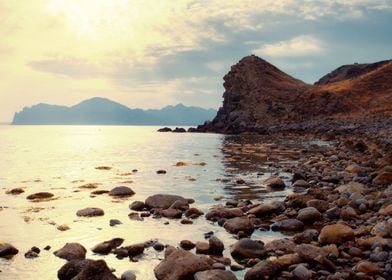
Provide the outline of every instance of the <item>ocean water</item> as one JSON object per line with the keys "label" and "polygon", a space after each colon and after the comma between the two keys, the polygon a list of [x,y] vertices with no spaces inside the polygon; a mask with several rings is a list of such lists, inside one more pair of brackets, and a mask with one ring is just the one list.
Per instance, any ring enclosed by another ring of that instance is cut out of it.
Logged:
{"label": "ocean water", "polygon": [[[278,162],[280,166],[289,165],[298,159],[298,150],[311,143],[276,143],[257,136],[229,136],[214,134],[195,134],[157,133],[158,127],[113,126],[4,126],[0,127],[0,242],[12,243],[20,252],[11,260],[0,259],[0,279],[57,279],[57,270],[66,262],[52,254],[68,242],[79,242],[88,249],[87,258],[105,260],[119,278],[125,270],[135,270],[138,279],[155,279],[153,269],[163,258],[163,252],[155,252],[151,247],[135,262],[125,259],[119,260],[112,254],[105,256],[94,255],[90,249],[97,243],[117,237],[125,238],[124,246],[157,238],[161,243],[177,246],[181,240],[204,241],[204,233],[211,231],[226,244],[225,256],[230,257],[229,246],[237,241],[234,237],[216,224],[212,224],[203,217],[196,219],[192,225],[183,225],[177,220],[147,218],[143,221],[135,221],[128,218],[130,211],[128,205],[135,200],[144,200],[150,195],[160,193],[175,194],[195,199],[193,206],[205,212],[215,205],[224,203],[231,199],[245,198],[257,202],[274,199],[282,199],[292,191],[290,187],[278,192],[271,192],[260,183],[273,172],[282,170],[274,167]],[[91,189],[82,189],[78,187],[88,183],[97,183],[98,189],[107,190],[122,185],[131,187],[137,193],[129,199],[114,199],[106,194],[91,196]],[[81,218],[76,216],[76,211],[86,207],[98,207],[104,209],[105,215],[101,217]],[[26,199],[27,195],[41,191],[52,192],[55,196],[53,200],[41,202],[31,202]],[[42,250],[37,259],[26,259],[24,255],[33,245],[42,248],[49,244],[52,249],[48,251]],[[281,237],[281,233],[256,231],[251,238],[267,241]],[[26,191],[19,195],[6,194],[7,190],[19,187]],[[109,227],[109,219],[118,219],[123,223],[115,227]],[[71,229],[63,232],[55,228],[66,223]],[[280,172],[289,185],[290,174]],[[111,170],[97,170],[97,166],[110,166]],[[155,174],[160,168],[168,172],[164,175]],[[175,166],[178,161],[185,162],[186,166]],[[241,280],[243,271],[235,273]],[[243,179],[245,183],[238,184],[237,179]],[[216,201],[219,196],[222,200]]]}

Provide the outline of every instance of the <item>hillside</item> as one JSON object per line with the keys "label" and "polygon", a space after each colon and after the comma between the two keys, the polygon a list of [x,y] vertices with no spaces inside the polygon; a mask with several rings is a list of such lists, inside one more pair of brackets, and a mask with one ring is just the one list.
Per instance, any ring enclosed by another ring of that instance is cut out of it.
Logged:
{"label": "hillside", "polygon": [[106,99],[98,97],[83,101],[71,107],[45,104],[38,104],[31,107],[26,107],[20,112],[15,114],[12,124],[17,125],[71,125],[75,124],[80,125],[188,125],[194,125],[213,118],[216,113],[214,109],[205,109],[197,107],[190,107],[179,104],[175,106],[168,106],[158,110],[154,109],[145,110],[139,109],[131,109],[119,103]]}
{"label": "hillside", "polygon": [[198,127],[196,131],[210,131],[228,133],[237,133],[253,131],[260,132],[277,128],[293,127],[297,124],[308,126],[312,123],[315,127],[321,125],[327,121],[342,121],[372,118],[383,118],[390,119],[392,115],[392,61],[384,61],[372,64],[360,64],[348,65],[338,68],[322,78],[314,85],[307,84],[285,73],[266,61],[256,56],[252,55],[244,58],[234,65],[224,79],[224,84],[223,105],[219,110],[214,120]]}

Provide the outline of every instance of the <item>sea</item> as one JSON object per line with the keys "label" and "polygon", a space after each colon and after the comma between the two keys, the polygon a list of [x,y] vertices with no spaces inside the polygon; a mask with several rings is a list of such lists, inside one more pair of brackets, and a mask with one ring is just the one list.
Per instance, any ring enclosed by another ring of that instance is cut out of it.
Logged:
{"label": "sea", "polygon": [[[225,243],[224,257],[230,257],[230,245],[236,242],[236,238],[221,227],[207,220],[202,216],[189,225],[180,224],[180,220],[156,219],[149,216],[142,221],[128,219],[129,204],[137,200],[144,201],[148,196],[156,194],[173,194],[196,200],[192,205],[206,213],[215,206],[232,200],[245,199],[258,203],[274,200],[282,200],[292,191],[290,187],[290,174],[283,171],[282,166],[293,164],[298,158],[298,151],[310,143],[286,143],[282,145],[278,142],[253,135],[226,135],[206,133],[159,133],[155,126],[22,126],[0,125],[0,242],[12,243],[20,252],[11,259],[0,259],[0,279],[32,279],[57,279],[57,272],[66,261],[55,256],[53,252],[69,242],[78,242],[87,249],[87,258],[104,259],[117,277],[127,270],[134,271],[138,279],[155,279],[153,269],[164,259],[164,253],[148,248],[145,253],[134,260],[125,259],[119,260],[112,254],[105,256],[92,254],[91,248],[100,242],[118,237],[125,239],[124,246],[156,239],[163,244],[179,246],[180,240],[205,241],[205,233],[211,232]],[[116,199],[106,194],[92,195],[93,190],[109,190],[117,186],[128,186],[135,192],[134,196],[124,199]],[[278,191],[271,191],[261,183],[273,173],[279,175],[286,181],[288,188]],[[86,207],[99,207],[105,211],[104,216],[88,218],[76,217],[76,211]],[[256,230],[251,237],[267,242],[284,236],[277,232]],[[31,202],[25,197],[36,192],[49,192],[55,195],[52,200],[38,202]],[[24,253],[34,246],[41,249],[39,257],[32,259],[25,258]],[[21,188],[25,191],[18,195],[6,194],[10,189]],[[109,225],[109,219],[118,219],[123,223],[114,227]],[[70,229],[66,231],[59,231],[56,226],[67,224]],[[95,189],[80,188],[87,184],[93,184]],[[242,279],[245,271],[236,272],[238,279]],[[157,170],[165,170],[167,174],[157,174]],[[49,245],[51,250],[42,250]]]}

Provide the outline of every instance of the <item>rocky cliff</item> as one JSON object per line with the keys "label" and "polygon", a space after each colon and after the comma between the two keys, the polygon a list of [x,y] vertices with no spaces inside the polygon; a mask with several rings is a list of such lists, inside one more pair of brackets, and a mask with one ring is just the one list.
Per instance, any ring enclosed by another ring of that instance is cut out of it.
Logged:
{"label": "rocky cliff", "polygon": [[253,131],[262,132],[281,127],[307,126],[311,123],[317,126],[328,121],[338,121],[379,116],[390,119],[392,115],[392,61],[384,61],[373,64],[361,64],[347,65],[339,68],[322,78],[314,85],[310,85],[292,77],[259,57],[252,55],[244,58],[234,65],[224,79],[224,85],[225,91],[223,95],[224,101],[216,116],[212,121],[198,127],[196,131],[208,131],[228,133],[237,133]]}

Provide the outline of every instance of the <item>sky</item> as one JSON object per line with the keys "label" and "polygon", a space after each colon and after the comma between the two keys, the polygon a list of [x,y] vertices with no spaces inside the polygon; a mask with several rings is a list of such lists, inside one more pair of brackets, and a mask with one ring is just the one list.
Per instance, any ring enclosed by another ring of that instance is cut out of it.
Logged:
{"label": "sky", "polygon": [[0,121],[11,121],[15,112],[20,111],[23,107],[41,103],[57,104],[70,106],[89,98],[98,96],[108,98],[133,108],[158,108],[179,103],[208,108],[218,108],[222,105],[223,78],[231,66],[247,55],[256,54],[288,73],[308,83],[313,83],[326,73],[344,64],[373,62],[392,58],[392,0],[163,0],[0,0]]}

